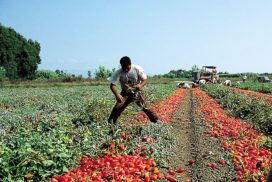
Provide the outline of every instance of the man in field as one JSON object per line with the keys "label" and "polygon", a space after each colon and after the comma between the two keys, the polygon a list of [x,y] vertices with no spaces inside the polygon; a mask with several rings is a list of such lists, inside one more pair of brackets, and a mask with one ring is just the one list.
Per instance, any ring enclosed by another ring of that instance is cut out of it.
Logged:
{"label": "man in field", "polygon": [[[112,110],[112,111],[107,122],[115,124],[118,118],[125,109],[132,101],[136,101],[137,105],[140,106],[145,113],[149,118],[151,122],[155,122],[154,123],[158,121],[158,116],[152,111],[145,106],[146,102],[145,98],[144,98],[142,89],[146,83],[147,81],[147,76],[144,71],[141,67],[137,65],[131,64],[131,61],[129,57],[125,56],[120,59],[121,69],[120,69],[113,73],[113,74],[108,80],[111,82],[110,87],[111,90],[115,96],[117,102]],[[121,84],[121,90],[120,94],[117,90],[116,86],[117,82]]]}
{"label": "man in field", "polygon": [[246,82],[247,78],[247,76],[245,74],[242,78],[242,81],[245,82]]}

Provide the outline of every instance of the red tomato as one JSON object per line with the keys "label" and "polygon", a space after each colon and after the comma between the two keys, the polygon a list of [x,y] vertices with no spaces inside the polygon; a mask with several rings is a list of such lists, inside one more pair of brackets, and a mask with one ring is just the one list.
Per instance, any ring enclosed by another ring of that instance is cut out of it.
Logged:
{"label": "red tomato", "polygon": [[170,169],[169,171],[168,169],[168,174],[173,175],[177,174],[176,173],[175,171]]}
{"label": "red tomato", "polygon": [[144,181],[145,182],[150,182],[150,177],[149,176],[145,176]]}
{"label": "red tomato", "polygon": [[241,171],[242,169],[242,167],[240,166],[236,166],[233,168],[237,171]]}
{"label": "red tomato", "polygon": [[154,181],[158,179],[157,175],[151,175],[150,178],[150,180]]}
{"label": "red tomato", "polygon": [[126,145],[122,144],[118,146],[118,149],[122,151],[124,151],[126,147],[124,146]]}
{"label": "red tomato", "polygon": [[102,178],[107,178],[109,175],[109,173],[105,171],[101,173],[103,174],[102,175],[101,174]]}
{"label": "red tomato", "polygon": [[194,164],[196,161],[197,160],[191,159],[187,162],[189,162],[189,164]]}
{"label": "red tomato", "polygon": [[177,182],[179,181],[175,178],[171,176],[167,176],[169,175],[165,176],[165,180],[166,179],[171,182]]}
{"label": "red tomato", "polygon": [[225,160],[223,160],[223,159],[218,162],[223,165],[226,163]]}
{"label": "red tomato", "polygon": [[182,168],[178,168],[177,171],[178,173],[182,173],[187,169]]}
{"label": "red tomato", "polygon": [[113,142],[109,144],[110,149],[111,148],[114,148],[115,146],[115,142]]}
{"label": "red tomato", "polygon": [[58,180],[54,178],[53,179],[52,177],[51,182],[58,182]]}
{"label": "red tomato", "polygon": [[217,164],[215,163],[211,163],[211,167],[214,168],[218,167],[217,166]]}
{"label": "red tomato", "polygon": [[125,132],[124,131],[121,135],[121,137],[125,140],[129,139],[129,135]]}

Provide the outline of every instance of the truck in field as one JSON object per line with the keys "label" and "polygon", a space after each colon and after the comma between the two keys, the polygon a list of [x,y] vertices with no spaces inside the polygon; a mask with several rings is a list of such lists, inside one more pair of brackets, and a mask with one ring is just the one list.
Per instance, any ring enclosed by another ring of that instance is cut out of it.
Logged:
{"label": "truck in field", "polygon": [[259,75],[255,78],[255,82],[261,82],[262,83],[271,82],[271,81],[268,76],[260,75]]}

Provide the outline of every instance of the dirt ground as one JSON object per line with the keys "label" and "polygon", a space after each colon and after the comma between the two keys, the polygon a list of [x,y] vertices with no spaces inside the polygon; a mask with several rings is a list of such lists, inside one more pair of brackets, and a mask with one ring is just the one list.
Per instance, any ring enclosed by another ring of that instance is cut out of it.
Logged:
{"label": "dirt ground", "polygon": [[[227,163],[223,165],[218,162],[223,158],[227,161],[229,161],[227,152],[225,151],[220,142],[216,138],[204,135],[205,128],[202,123],[199,119],[195,117],[194,111],[197,106],[196,100],[193,99],[192,95],[190,90],[187,90],[185,98],[181,102],[180,108],[175,112],[173,125],[175,135],[177,136],[177,141],[178,147],[174,150],[175,155],[169,157],[169,168],[176,169],[182,167],[186,169],[186,172],[175,176],[180,182],[185,181],[188,179],[192,179],[193,182],[228,182],[235,181],[235,177],[236,175],[231,162],[227,162]],[[218,165],[214,168],[207,166],[210,163],[215,163]],[[193,164],[189,164],[189,160],[194,160],[197,161]]]}

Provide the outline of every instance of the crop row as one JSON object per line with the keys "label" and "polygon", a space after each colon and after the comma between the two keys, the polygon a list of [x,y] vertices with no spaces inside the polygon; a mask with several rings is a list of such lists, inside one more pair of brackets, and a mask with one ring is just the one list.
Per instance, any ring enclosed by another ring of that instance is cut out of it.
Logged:
{"label": "crop row", "polygon": [[246,83],[235,84],[234,86],[241,89],[250,90],[258,92],[272,94],[272,83],[267,83],[251,82],[244,82]]}
{"label": "crop row", "polygon": [[234,88],[234,91],[238,93],[243,93],[249,95],[253,95],[251,96],[257,97],[262,100],[268,100],[266,101],[272,104],[272,95],[268,94],[265,94],[249,90],[245,90],[237,88]]}
{"label": "crop row", "polygon": [[250,95],[236,92],[230,88],[225,87],[221,85],[205,85],[203,88],[207,93],[218,101],[233,117],[240,118],[245,120],[251,124],[258,130],[263,132],[271,136],[272,126],[272,104],[268,102],[265,98],[261,99],[255,95]]}
{"label": "crop row", "polygon": [[[262,146],[262,144],[266,137],[262,134],[253,129],[253,127],[249,124],[240,119],[237,119],[229,117],[227,112],[211,97],[209,96],[203,91],[199,89],[194,89],[193,92],[194,97],[198,100],[198,107],[196,111],[198,115],[202,120],[208,129],[205,133],[210,136],[215,137],[219,139],[226,150],[230,152],[232,156],[232,160],[235,166],[234,169],[237,174],[237,181],[257,181],[264,182],[269,170],[269,166],[271,165],[271,160],[272,152],[266,148]],[[224,94],[228,94],[227,92]]]}

